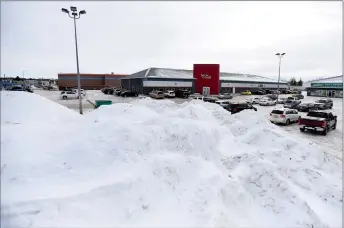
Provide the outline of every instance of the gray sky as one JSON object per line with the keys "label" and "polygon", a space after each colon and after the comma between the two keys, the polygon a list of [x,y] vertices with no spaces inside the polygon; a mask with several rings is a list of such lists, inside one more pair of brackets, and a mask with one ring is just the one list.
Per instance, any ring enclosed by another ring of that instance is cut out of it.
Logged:
{"label": "gray sky", "polygon": [[342,2],[212,2],[73,2],[45,2],[41,1],[31,2],[1,2],[1,76],[21,76],[24,69],[26,77],[47,77],[56,78],[59,72],[76,72],[76,64],[73,21],[60,9],[75,6],[88,12],[77,21],[80,69],[81,73],[117,73],[130,74],[151,67],[192,69],[194,63],[218,63],[222,72],[247,73],[276,78],[278,74],[278,59],[274,54],[278,52],[287,52],[286,56],[282,59],[281,78],[288,79],[293,76],[307,80],[314,78],[342,75]]}

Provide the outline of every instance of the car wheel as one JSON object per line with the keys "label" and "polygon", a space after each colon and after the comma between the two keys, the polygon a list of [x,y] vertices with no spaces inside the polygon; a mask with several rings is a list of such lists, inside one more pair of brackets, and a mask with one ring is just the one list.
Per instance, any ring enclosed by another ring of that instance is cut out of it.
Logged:
{"label": "car wheel", "polygon": [[306,130],[304,128],[300,128],[300,131],[303,132]]}
{"label": "car wheel", "polygon": [[66,100],[67,98],[67,96],[63,96],[63,99]]}
{"label": "car wheel", "polygon": [[322,133],[325,137],[326,136],[328,132],[328,127],[326,127]]}
{"label": "car wheel", "polygon": [[287,118],[285,125],[288,126],[290,124],[290,120],[288,119]]}

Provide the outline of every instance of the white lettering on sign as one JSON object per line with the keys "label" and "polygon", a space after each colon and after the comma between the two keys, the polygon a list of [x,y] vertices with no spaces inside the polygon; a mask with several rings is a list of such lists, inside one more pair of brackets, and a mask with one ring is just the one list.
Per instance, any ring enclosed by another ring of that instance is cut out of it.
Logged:
{"label": "white lettering on sign", "polygon": [[201,74],[201,78],[206,79],[211,79],[211,76],[207,74]]}

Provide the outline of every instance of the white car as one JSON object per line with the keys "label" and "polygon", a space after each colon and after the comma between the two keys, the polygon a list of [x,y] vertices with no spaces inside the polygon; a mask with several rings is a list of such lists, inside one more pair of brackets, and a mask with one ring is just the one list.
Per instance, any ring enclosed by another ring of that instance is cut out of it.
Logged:
{"label": "white car", "polygon": [[78,93],[73,91],[62,91],[60,95],[60,98],[65,100],[70,99],[78,99],[79,97],[78,98]]}
{"label": "white car", "polygon": [[254,104],[258,104],[261,98],[259,97],[250,97],[252,98],[248,98],[246,101],[247,103]]}
{"label": "white car", "polygon": [[165,97],[168,98],[174,98],[175,96],[175,92],[170,90],[171,91],[166,91],[164,94]]}
{"label": "white car", "polygon": [[230,101],[228,100],[219,100],[215,101],[215,103],[220,105],[221,106],[225,108],[226,107],[230,104]]}
{"label": "white car", "polygon": [[299,121],[300,115],[297,110],[285,108],[281,108],[279,109],[275,109],[270,113],[269,120],[273,123],[279,123],[287,125],[294,122],[294,123]]}
{"label": "white car", "polygon": [[269,106],[276,105],[277,101],[275,100],[273,100],[269,98],[263,98],[259,100],[259,105],[264,106]]}

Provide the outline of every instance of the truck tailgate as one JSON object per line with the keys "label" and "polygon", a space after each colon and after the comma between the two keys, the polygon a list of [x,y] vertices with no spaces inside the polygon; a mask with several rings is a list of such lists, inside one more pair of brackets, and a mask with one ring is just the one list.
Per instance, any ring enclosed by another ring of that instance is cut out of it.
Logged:
{"label": "truck tailgate", "polygon": [[305,118],[301,118],[299,123],[300,125],[304,125],[312,127],[322,127],[322,122],[326,120],[325,118],[309,117],[303,117]]}

